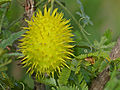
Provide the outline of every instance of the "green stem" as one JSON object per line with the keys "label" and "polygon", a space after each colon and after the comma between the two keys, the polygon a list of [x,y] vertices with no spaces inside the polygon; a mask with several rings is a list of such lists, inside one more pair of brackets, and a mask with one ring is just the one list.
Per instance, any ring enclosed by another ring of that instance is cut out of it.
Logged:
{"label": "green stem", "polygon": [[43,0],[39,0],[36,4],[35,7],[38,7],[44,0],[42,1]]}
{"label": "green stem", "polygon": [[0,82],[0,86],[1,86],[3,90],[5,90],[5,89]]}
{"label": "green stem", "polygon": [[15,20],[11,23],[9,25],[7,28],[8,29],[18,22],[24,17],[22,15],[21,17]]}
{"label": "green stem", "polygon": [[87,40],[91,47],[93,47],[92,43],[91,43],[87,37],[84,32],[84,29],[74,16],[72,14],[65,6],[64,8],[64,4],[63,6],[58,0],[55,0],[56,3],[60,5],[63,9],[67,11],[67,13],[71,16],[74,21],[78,26],[81,31],[81,32],[86,40]]}
{"label": "green stem", "polygon": [[50,14],[52,14],[54,5],[54,0],[52,0],[51,3],[51,10]]}
{"label": "green stem", "polygon": [[0,34],[2,29],[2,24],[4,20],[5,15],[7,11],[7,8],[6,8],[3,13],[2,18],[1,16],[0,28]]}
{"label": "green stem", "polygon": [[19,83],[23,86],[23,90],[25,90],[25,85],[21,82]]}

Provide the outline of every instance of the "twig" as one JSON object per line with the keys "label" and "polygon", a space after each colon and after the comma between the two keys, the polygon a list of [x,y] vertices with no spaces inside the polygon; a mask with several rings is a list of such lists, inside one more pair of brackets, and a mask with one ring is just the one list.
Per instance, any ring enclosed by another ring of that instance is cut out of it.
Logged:
{"label": "twig", "polygon": [[7,6],[3,13],[0,24],[0,34],[1,32],[2,26],[4,19],[5,15],[7,11]]}
{"label": "twig", "polygon": [[11,23],[10,24],[7,28],[8,29],[15,24],[20,21],[23,17],[22,15],[21,17],[16,20],[15,20]]}
{"label": "twig", "polygon": [[25,90],[25,85],[21,82],[19,83],[23,86],[23,90]]}
{"label": "twig", "polygon": [[56,3],[60,5],[63,9],[67,11],[67,13],[71,16],[74,21],[78,26],[81,31],[81,33],[82,33],[84,37],[87,41],[92,48],[93,46],[92,44],[87,37],[84,32],[84,29],[74,16],[72,14],[65,6],[64,8],[64,4],[63,6],[58,0],[55,0]]}
{"label": "twig", "polygon": [[0,82],[0,86],[1,86],[3,90],[5,90],[5,89]]}

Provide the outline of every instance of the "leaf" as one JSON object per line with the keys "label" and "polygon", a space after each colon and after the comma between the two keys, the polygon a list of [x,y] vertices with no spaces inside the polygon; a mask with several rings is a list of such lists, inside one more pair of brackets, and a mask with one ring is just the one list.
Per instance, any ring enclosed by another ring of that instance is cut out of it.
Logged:
{"label": "leaf", "polygon": [[5,66],[6,65],[7,65],[12,62],[11,58],[9,61],[5,61],[4,63],[0,64],[0,68]]}
{"label": "leaf", "polygon": [[114,70],[111,75],[111,77],[109,81],[106,85],[105,89],[103,90],[119,90],[120,86],[120,81],[119,83],[120,79],[119,76],[120,78],[120,72],[115,70]]}
{"label": "leaf", "polygon": [[23,56],[23,54],[16,52],[14,53],[8,53],[7,56]]}
{"label": "leaf", "polygon": [[102,36],[101,39],[100,43],[99,43],[101,47],[108,39],[104,36]]}
{"label": "leaf", "polygon": [[[83,75],[83,74],[82,74],[83,72],[79,72],[79,74],[76,75],[72,73],[70,77],[70,82],[74,82],[70,84],[77,86],[79,89],[77,89],[77,90],[88,90],[88,87]],[[70,90],[68,89],[68,90]],[[67,90],[67,89],[66,89]],[[76,90],[76,89],[75,90]]]}
{"label": "leaf", "polygon": [[107,43],[110,43],[112,40],[112,33],[110,29],[109,29],[105,31],[104,36],[108,39]]}
{"label": "leaf", "polygon": [[[0,75],[0,83],[5,89],[6,90],[10,89],[14,87],[14,85],[12,81],[7,75],[7,74],[2,72]],[[0,89],[1,90],[1,86]]]}
{"label": "leaf", "polygon": [[38,82],[43,83],[47,85],[54,86],[56,86],[56,82],[54,78],[46,78],[38,80]]}
{"label": "leaf", "polygon": [[69,75],[70,77],[71,70],[65,67],[64,69],[63,67],[61,74],[60,72],[59,80],[58,81],[60,85],[66,85],[68,81]]}
{"label": "leaf", "polygon": [[102,46],[100,47],[104,49],[113,47],[115,44],[115,42],[112,42],[106,45],[105,45]]}
{"label": "leaf", "polygon": [[[75,86],[61,86],[56,88],[58,89],[56,90],[78,90],[80,89]],[[54,90],[53,88],[52,90]]]}
{"label": "leaf", "polygon": [[3,40],[0,44],[0,48],[4,48],[3,49],[7,46],[12,44],[17,38],[22,37],[20,36],[26,32],[27,31],[23,30],[16,33],[14,33],[7,39]]}
{"label": "leaf", "polygon": [[8,68],[9,67],[5,66],[0,68],[0,72],[2,72],[8,70]]}
{"label": "leaf", "polygon": [[5,4],[3,3],[11,2],[11,0],[0,0],[0,5]]}
{"label": "leaf", "polygon": [[88,90],[88,87],[85,81],[86,80],[82,81],[83,82],[79,85],[82,87],[82,90]]}
{"label": "leaf", "polygon": [[107,61],[103,61],[100,65],[99,70],[98,72],[102,72],[108,65],[108,62]]}
{"label": "leaf", "polygon": [[[82,73],[81,79],[83,77],[82,81],[81,82],[82,84],[83,81],[88,82],[90,82],[90,78],[92,77],[90,77],[92,73],[90,72],[87,71],[89,70],[82,68],[81,67],[81,72],[79,73]],[[80,86],[82,87],[80,88],[84,88],[82,86],[85,86],[83,85]],[[86,83],[86,85],[87,85],[87,84]]]}
{"label": "leaf", "polygon": [[115,44],[115,42],[110,42],[108,38],[106,36],[102,36],[100,42],[96,41],[95,39],[94,44],[96,50],[102,50],[107,51],[107,50],[112,48]]}
{"label": "leaf", "polygon": [[34,82],[32,78],[28,75],[27,75],[24,80],[23,82],[30,88],[33,89],[34,87]]}

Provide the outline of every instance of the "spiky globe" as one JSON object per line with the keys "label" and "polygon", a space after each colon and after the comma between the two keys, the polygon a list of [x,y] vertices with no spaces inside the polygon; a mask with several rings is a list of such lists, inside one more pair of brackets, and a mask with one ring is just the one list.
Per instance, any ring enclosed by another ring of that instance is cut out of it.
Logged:
{"label": "spiky globe", "polygon": [[28,69],[27,72],[30,72],[30,74],[36,73],[36,77],[43,76],[46,74],[50,75],[50,73],[54,74],[54,71],[56,71],[60,72],[60,69],[65,66],[67,66],[66,64],[66,60],[68,59],[72,59],[70,58],[71,54],[73,56],[71,48],[74,47],[68,43],[73,42],[73,39],[71,38],[73,35],[70,30],[71,28],[69,22],[70,20],[63,19],[63,13],[58,13],[56,8],[51,15],[50,13],[51,11],[51,9],[48,10],[48,12],[46,8],[44,10],[44,16],[40,10],[39,10],[36,15],[37,16],[33,15],[30,21],[27,21],[28,25],[28,27],[23,28],[26,29],[27,29],[26,33],[24,34],[22,39],[20,39],[21,43],[19,43],[19,51],[21,51],[24,56],[24,58],[22,61],[22,65],[23,63],[25,68],[27,65]]}

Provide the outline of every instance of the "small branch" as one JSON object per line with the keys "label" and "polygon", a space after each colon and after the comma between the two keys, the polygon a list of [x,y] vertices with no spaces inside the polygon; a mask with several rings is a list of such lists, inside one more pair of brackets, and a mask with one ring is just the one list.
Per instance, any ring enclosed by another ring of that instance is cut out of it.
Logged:
{"label": "small branch", "polygon": [[0,82],[0,86],[1,86],[3,90],[5,90],[5,89]]}
{"label": "small branch", "polygon": [[0,32],[1,34],[2,26],[4,19],[5,16],[7,11],[7,6],[3,13],[0,24]]}
{"label": "small branch", "polygon": [[56,3],[60,5],[63,9],[67,11],[67,13],[71,16],[74,21],[78,26],[81,31],[81,33],[82,33],[84,37],[87,41],[92,48],[93,46],[92,44],[87,37],[84,32],[84,29],[74,16],[72,14],[65,6],[64,8],[64,4],[63,6],[58,0],[55,0]]}
{"label": "small branch", "polygon": [[15,24],[20,21],[23,17],[22,15],[21,17],[16,20],[15,19],[12,23],[11,22],[7,28],[8,29]]}
{"label": "small branch", "polygon": [[20,81],[21,86],[22,84],[23,90],[25,90],[25,85],[21,82]]}

